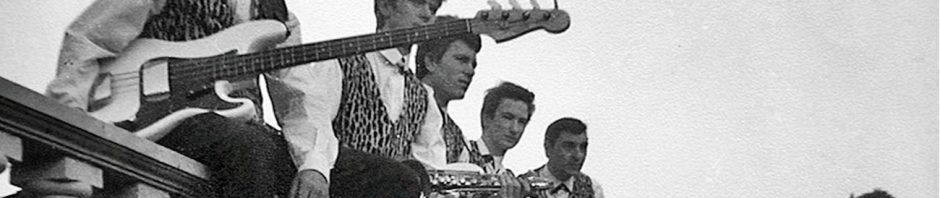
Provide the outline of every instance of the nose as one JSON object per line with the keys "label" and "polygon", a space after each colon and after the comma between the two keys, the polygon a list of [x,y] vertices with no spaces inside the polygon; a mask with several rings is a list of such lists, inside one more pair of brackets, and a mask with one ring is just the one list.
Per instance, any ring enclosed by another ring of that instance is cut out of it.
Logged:
{"label": "nose", "polygon": [[522,133],[524,129],[525,126],[526,125],[520,122],[513,122],[510,127],[511,132],[516,135],[518,135]]}
{"label": "nose", "polygon": [[475,74],[475,69],[476,63],[475,61],[472,63],[468,64],[464,67],[463,72],[467,77],[472,79],[472,78]]}
{"label": "nose", "polygon": [[583,162],[586,156],[586,151],[582,149],[576,147],[575,152],[573,152],[571,156],[574,161],[579,162]]}

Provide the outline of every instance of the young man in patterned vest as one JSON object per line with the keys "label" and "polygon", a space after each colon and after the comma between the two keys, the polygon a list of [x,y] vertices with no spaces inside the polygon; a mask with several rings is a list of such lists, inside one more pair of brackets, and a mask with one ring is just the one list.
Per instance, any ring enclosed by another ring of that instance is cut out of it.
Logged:
{"label": "young man in patterned vest", "polygon": [[574,118],[562,118],[549,125],[546,131],[543,145],[546,151],[546,156],[550,159],[547,163],[541,167],[519,176],[524,177],[536,176],[546,178],[552,181],[556,186],[550,190],[540,192],[540,197],[557,198],[602,198],[603,194],[599,182],[580,172],[582,166],[586,156],[588,141],[585,124],[579,120]]}
{"label": "young man in patterned vest", "polygon": [[[505,185],[499,194],[516,194],[522,191],[520,183],[514,180],[514,175],[502,166],[502,155],[496,156],[490,155],[488,145],[484,145],[483,141],[467,141],[460,128],[451,118],[446,110],[450,101],[463,99],[468,87],[472,81],[477,64],[476,55],[481,50],[481,40],[478,34],[466,34],[422,43],[417,50],[416,75],[426,84],[434,90],[434,97],[444,118],[442,129],[446,147],[447,163],[472,163],[479,166],[488,174],[504,174],[504,182],[512,185]],[[503,133],[514,133],[512,142],[517,142],[526,123],[519,124],[514,127],[502,127],[515,121],[493,117],[497,114],[510,113],[518,114],[517,120],[527,120],[532,114],[534,94],[523,88],[511,83],[504,83],[499,86],[488,91],[482,117],[488,118],[484,123],[484,133],[493,136],[499,136]],[[454,16],[437,16],[435,23],[457,20]],[[510,112],[510,105],[501,103],[523,102],[516,105],[515,112]],[[501,154],[513,146],[499,148]],[[480,155],[481,150],[486,152]],[[483,154],[488,160],[484,160]]]}
{"label": "young man in patterned vest", "polygon": [[498,86],[488,89],[484,98],[484,102],[480,114],[482,133],[480,139],[468,141],[468,155],[464,155],[462,161],[473,163],[483,168],[484,172],[494,174],[511,173],[502,163],[505,154],[518,143],[535,109],[534,102],[534,93],[520,86],[510,82],[503,82]]}
{"label": "young man in patterned vest", "polygon": [[[442,119],[431,90],[422,84],[406,65],[410,44],[404,46],[319,62],[312,65],[290,68],[290,72],[278,80],[301,90],[272,91],[272,98],[291,98],[291,100],[275,101],[273,105],[299,170],[290,192],[296,197],[416,197],[421,193],[420,175],[424,170],[414,170],[403,164],[402,160],[416,160],[427,166],[433,167],[445,165],[446,161],[444,141],[440,131]],[[434,11],[440,4],[439,0],[375,0],[377,32],[381,32],[424,25],[432,20]]]}
{"label": "young man in patterned vest", "polygon": [[535,109],[534,100],[535,94],[520,86],[510,82],[505,82],[487,90],[480,113],[482,132],[480,139],[471,140],[466,143],[468,151],[461,155],[459,162],[469,162],[482,168],[484,173],[491,174],[499,174],[501,183],[505,184],[499,193],[504,197],[521,197],[528,190],[524,183],[515,179],[514,173],[503,165],[503,159],[506,153],[518,143]]}
{"label": "young man in patterned vest", "polygon": [[[290,36],[278,47],[300,44],[299,22],[288,13],[282,0],[160,0],[148,1],[96,0],[67,28],[59,57],[56,78],[47,86],[47,95],[68,106],[85,110],[103,96],[89,97],[101,66],[98,61],[120,56],[134,39],[145,38],[172,41],[191,41],[217,33],[235,25],[253,20],[277,20],[283,22],[290,32]],[[279,133],[263,123],[260,109],[254,118],[247,122],[227,118],[215,113],[203,113],[187,119],[168,133],[146,134],[136,134],[206,164],[212,172],[214,182],[221,197],[285,197],[291,180],[295,172],[286,143]],[[249,88],[236,91],[232,96],[252,99],[255,104],[260,107],[260,90],[256,81],[257,75],[242,79]],[[131,121],[118,123],[122,128],[134,131],[142,127]]]}
{"label": "young man in patterned vest", "polygon": [[[418,46],[416,57],[416,76],[424,83],[431,87],[434,91],[434,98],[444,119],[442,129],[447,149],[447,163],[454,163],[458,161],[460,156],[466,147],[466,142],[461,129],[452,119],[447,112],[448,103],[452,101],[463,99],[474,75],[474,71],[477,65],[476,54],[481,50],[481,40],[478,34],[465,34],[459,36],[444,38],[423,43]],[[438,16],[434,23],[440,23],[458,19],[452,16]]]}

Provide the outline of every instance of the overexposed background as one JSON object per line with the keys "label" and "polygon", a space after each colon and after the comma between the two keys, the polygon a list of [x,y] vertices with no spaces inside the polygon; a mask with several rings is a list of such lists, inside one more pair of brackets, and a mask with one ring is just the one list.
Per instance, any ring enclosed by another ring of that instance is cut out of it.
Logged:
{"label": "overexposed background", "polygon": [[[465,100],[452,102],[450,112],[469,138],[479,138],[479,112],[484,91],[502,81],[514,82],[535,91],[537,109],[520,144],[508,153],[506,165],[519,174],[546,162],[541,144],[546,125],[565,115],[580,118],[588,124],[590,146],[584,171],[601,182],[608,197],[849,197],[882,188],[896,197],[938,197],[938,23],[938,1],[887,1],[675,0],[559,1],[559,6],[571,15],[571,29],[559,35],[535,32],[499,45],[485,37],[476,76]],[[63,29],[91,1],[87,0],[52,1],[0,0],[0,55],[0,76],[41,92],[52,78]],[[374,32],[372,1],[288,0],[289,8],[301,18],[305,43]],[[476,10],[489,8],[484,0],[448,0],[438,13],[472,17]],[[552,7],[552,1],[540,0],[542,7]],[[12,192],[10,188],[3,188],[0,195]]]}

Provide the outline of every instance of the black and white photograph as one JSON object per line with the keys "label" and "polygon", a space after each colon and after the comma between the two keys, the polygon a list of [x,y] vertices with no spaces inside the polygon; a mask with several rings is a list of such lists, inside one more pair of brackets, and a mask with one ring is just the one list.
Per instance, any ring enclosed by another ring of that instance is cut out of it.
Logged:
{"label": "black and white photograph", "polygon": [[227,197],[304,198],[337,197],[517,198],[632,197],[789,197],[930,198],[940,196],[940,77],[938,59],[940,12],[937,1],[627,0],[604,1],[528,0],[0,0],[0,6],[0,130],[0,197]]}

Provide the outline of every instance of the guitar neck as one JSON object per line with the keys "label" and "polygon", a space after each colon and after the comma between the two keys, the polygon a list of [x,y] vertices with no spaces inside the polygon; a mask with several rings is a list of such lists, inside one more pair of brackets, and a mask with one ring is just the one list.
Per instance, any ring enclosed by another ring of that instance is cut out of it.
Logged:
{"label": "guitar neck", "polygon": [[206,58],[212,60],[197,59],[190,62],[191,66],[202,67],[209,71],[202,78],[211,81],[233,77],[248,75],[257,75],[261,73],[317,61],[325,60],[413,44],[472,32],[470,18],[435,24],[358,36],[288,47],[280,48],[259,52],[233,56],[222,56]]}

